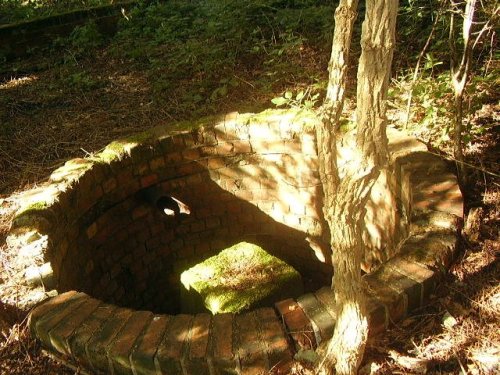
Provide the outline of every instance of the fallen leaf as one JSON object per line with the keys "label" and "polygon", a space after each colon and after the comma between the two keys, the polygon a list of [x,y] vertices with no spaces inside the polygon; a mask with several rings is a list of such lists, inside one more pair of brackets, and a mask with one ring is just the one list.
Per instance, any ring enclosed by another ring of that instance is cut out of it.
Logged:
{"label": "fallen leaf", "polygon": [[447,329],[451,329],[458,323],[456,319],[447,311],[446,312],[443,317],[443,324]]}
{"label": "fallen leaf", "polygon": [[424,359],[416,358],[402,355],[392,349],[389,353],[390,357],[400,366],[411,371],[416,374],[427,374],[429,361]]}

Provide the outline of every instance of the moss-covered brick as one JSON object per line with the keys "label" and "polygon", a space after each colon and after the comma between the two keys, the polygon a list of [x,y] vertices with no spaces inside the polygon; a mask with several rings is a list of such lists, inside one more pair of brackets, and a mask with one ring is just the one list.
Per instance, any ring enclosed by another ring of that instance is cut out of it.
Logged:
{"label": "moss-covered brick", "polygon": [[51,343],[49,334],[52,329],[77,309],[84,303],[87,296],[82,293],[76,293],[73,297],[69,298],[62,303],[54,304],[51,309],[46,311],[36,319],[31,318],[31,324],[34,328],[33,331],[41,342],[45,343],[46,345],[51,346]]}
{"label": "moss-covered brick", "polygon": [[67,356],[71,356],[71,349],[69,343],[70,338],[81,325],[97,308],[102,302],[92,298],[88,298],[74,311],[57,325],[56,327],[49,332],[50,340],[52,347],[58,352]]}
{"label": "moss-covered brick", "polygon": [[272,256],[259,247],[250,243],[242,242],[222,251],[217,255],[208,259],[183,273],[180,278],[184,286],[183,290],[185,298],[182,298],[188,310],[193,309],[206,308],[213,313],[228,312],[238,312],[277,298],[295,289],[299,295],[302,289],[302,281],[297,271],[282,261]]}

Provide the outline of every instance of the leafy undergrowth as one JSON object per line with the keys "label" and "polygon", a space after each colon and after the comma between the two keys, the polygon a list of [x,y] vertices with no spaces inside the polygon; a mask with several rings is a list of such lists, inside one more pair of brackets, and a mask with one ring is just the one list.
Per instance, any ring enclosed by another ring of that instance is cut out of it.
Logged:
{"label": "leafy undergrowth", "polygon": [[[233,111],[258,111],[270,106],[272,98],[281,98],[274,103],[296,106],[305,105],[305,99],[321,103],[327,76],[326,72],[332,28],[333,10],[329,1],[297,0],[293,2],[276,0],[242,1],[216,1],[216,7],[209,7],[209,0],[194,8],[194,2],[177,1],[139,6],[122,20],[118,33],[113,39],[100,35],[92,23],[76,29],[70,37],[56,41],[52,47],[24,59],[0,66],[0,373],[21,374],[75,374],[48,358],[29,337],[26,330],[26,311],[19,308],[19,301],[26,292],[13,265],[15,254],[8,253],[5,238],[13,213],[19,205],[18,193],[42,183],[54,169],[69,159],[94,154],[114,139],[140,132],[153,126]],[[475,223],[468,231],[461,256],[426,308],[416,312],[406,320],[395,324],[367,347],[362,373],[385,374],[429,373],[434,374],[495,374],[493,366],[499,363],[499,257],[500,181],[498,174],[500,118],[497,59],[491,59],[475,72],[468,94],[468,116],[467,162],[471,165],[469,185],[464,188],[465,204]],[[438,63],[445,48],[437,46],[427,60],[421,76],[414,86],[412,113],[408,128],[440,153],[449,146],[450,126],[446,116],[449,112],[450,92]],[[391,119],[399,128],[405,125],[405,106],[414,58],[425,41],[429,26],[426,13],[411,12],[401,22],[394,66],[397,73],[390,94]],[[356,65],[350,67],[348,91],[351,100],[354,96]],[[296,372],[308,372],[298,365]],[[354,57],[360,48],[353,47]]]}
{"label": "leafy undergrowth", "polygon": [[0,25],[26,21],[49,16],[67,12],[72,10],[83,9],[96,6],[112,4],[114,0],[4,0],[0,2]]}

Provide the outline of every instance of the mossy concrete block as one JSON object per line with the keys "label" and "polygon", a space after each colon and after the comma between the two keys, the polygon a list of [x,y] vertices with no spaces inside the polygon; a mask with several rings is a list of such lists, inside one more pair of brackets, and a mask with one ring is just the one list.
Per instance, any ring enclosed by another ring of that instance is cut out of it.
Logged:
{"label": "mossy concrete block", "polygon": [[241,242],[227,249],[182,273],[181,280],[183,286],[181,300],[183,311],[190,312],[209,310],[214,314],[228,312],[236,313],[251,308],[268,304],[280,299],[297,296],[303,293],[303,286],[300,274],[293,268],[279,259],[270,255],[257,245]]}

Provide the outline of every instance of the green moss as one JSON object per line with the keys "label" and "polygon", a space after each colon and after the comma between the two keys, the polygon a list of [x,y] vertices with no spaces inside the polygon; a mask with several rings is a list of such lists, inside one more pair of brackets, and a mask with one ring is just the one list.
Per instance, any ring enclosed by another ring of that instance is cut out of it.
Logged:
{"label": "green moss", "polygon": [[125,156],[130,154],[131,149],[140,145],[150,143],[154,139],[154,135],[150,132],[146,131],[147,132],[142,132],[126,138],[124,139],[115,141],[106,146],[104,150],[98,154],[92,159],[97,162],[108,163],[108,164],[116,160],[121,160]]}
{"label": "green moss", "polygon": [[228,312],[237,313],[247,309],[271,302],[280,298],[290,297],[290,293],[297,295],[302,293],[302,281],[299,273],[289,265],[266,252],[258,246],[246,242],[242,242],[227,249],[182,273],[181,281],[185,289],[182,303],[189,312],[195,312],[202,304],[214,314]]}
{"label": "green moss", "polygon": [[48,202],[44,201],[39,201],[30,204],[21,208],[16,214],[16,218],[17,218],[21,216],[28,215],[41,211],[45,210],[50,206]]}

